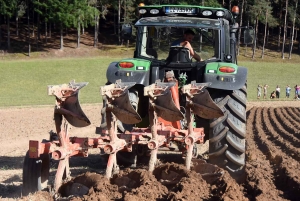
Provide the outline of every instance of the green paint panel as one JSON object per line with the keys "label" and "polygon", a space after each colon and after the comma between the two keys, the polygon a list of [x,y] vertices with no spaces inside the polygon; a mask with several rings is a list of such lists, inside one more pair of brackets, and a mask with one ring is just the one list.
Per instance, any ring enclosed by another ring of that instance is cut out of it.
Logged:
{"label": "green paint panel", "polygon": [[[119,60],[119,64],[121,62],[131,62],[135,65],[131,68],[122,68],[119,66],[120,69],[130,71],[148,71],[150,68],[151,62],[147,60],[135,58],[131,58],[127,59],[124,59],[120,61]],[[142,68],[143,66],[143,70]]]}
{"label": "green paint panel", "polygon": [[[218,62],[211,62],[213,63],[208,63],[206,66],[205,73],[208,74],[219,74],[217,75],[226,74],[236,74],[237,72],[238,67],[237,65],[232,63]],[[237,70],[233,73],[224,73],[219,71],[219,68],[223,66],[226,66],[235,68]]]}

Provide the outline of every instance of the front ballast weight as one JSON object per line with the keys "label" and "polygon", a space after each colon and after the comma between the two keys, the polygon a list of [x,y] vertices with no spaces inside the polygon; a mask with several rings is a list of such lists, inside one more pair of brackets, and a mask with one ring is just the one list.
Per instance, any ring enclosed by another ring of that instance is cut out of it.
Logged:
{"label": "front ballast weight", "polygon": [[[147,146],[151,153],[149,164],[149,171],[153,171],[157,160],[157,153],[160,148],[168,149],[172,149],[171,145],[175,143],[183,145],[179,148],[185,157],[185,166],[190,169],[193,156],[194,144],[199,144],[204,142],[204,129],[194,127],[194,114],[204,118],[216,118],[223,115],[222,111],[214,104],[205,88],[209,85],[206,83],[192,83],[181,87],[181,93],[186,96],[185,114],[181,113],[181,108],[179,104],[179,93],[177,80],[171,76],[164,82],[157,81],[153,84],[144,88],[144,95],[149,97],[149,126],[145,128],[140,128],[134,127],[131,132],[122,133],[118,132],[117,121],[127,124],[138,124],[142,119],[136,110],[130,103],[128,90],[136,84],[133,82],[122,82],[118,80],[113,84],[107,85],[101,87],[101,95],[105,97],[107,101],[105,109],[106,114],[107,130],[102,130],[102,134],[97,138],[69,137],[70,125],[76,127],[84,127],[90,125],[90,121],[81,109],[78,98],[79,89],[89,84],[85,82],[81,83],[70,82],[69,84],[55,85],[48,86],[48,94],[55,96],[54,119],[57,133],[51,132],[50,140],[44,140],[41,142],[31,140],[29,143],[29,150],[26,158],[34,160],[45,161],[46,165],[38,165],[37,181],[32,182],[32,177],[26,181],[26,176],[32,167],[23,167],[23,195],[34,192],[38,190],[42,190],[40,177],[38,175],[42,175],[43,182],[49,174],[49,166],[45,156],[50,154],[51,158],[59,161],[54,183],[54,191],[57,193],[63,182],[64,175],[66,180],[70,179],[69,158],[74,156],[87,157],[89,149],[98,148],[101,152],[109,155],[106,170],[106,177],[110,178],[112,174],[118,171],[117,159],[116,155],[118,151],[133,152],[133,145],[142,145]],[[35,188],[27,188],[34,183]]]}

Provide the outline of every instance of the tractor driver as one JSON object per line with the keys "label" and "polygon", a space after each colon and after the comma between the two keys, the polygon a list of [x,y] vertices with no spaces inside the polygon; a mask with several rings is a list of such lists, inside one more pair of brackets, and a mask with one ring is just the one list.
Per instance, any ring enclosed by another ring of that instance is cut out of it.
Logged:
{"label": "tractor driver", "polygon": [[172,43],[171,46],[181,46],[189,49],[191,57],[198,61],[202,61],[201,57],[194,51],[191,45],[192,44],[190,44],[193,39],[195,35],[194,31],[190,29],[187,29],[184,33],[183,38],[177,40]]}

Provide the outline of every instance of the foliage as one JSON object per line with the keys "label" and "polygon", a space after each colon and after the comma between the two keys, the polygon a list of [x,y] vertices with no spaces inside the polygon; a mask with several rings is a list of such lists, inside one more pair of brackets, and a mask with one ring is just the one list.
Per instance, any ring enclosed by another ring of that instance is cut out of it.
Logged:
{"label": "foliage", "polygon": [[18,2],[18,0],[0,0],[0,14],[6,16],[10,18],[15,14],[17,8]]}

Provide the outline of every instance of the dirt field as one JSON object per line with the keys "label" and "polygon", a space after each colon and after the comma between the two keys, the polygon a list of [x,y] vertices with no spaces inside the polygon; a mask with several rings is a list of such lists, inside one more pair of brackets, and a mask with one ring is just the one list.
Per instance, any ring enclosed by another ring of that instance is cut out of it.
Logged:
{"label": "dirt field", "polygon": [[[70,165],[74,180],[66,185],[63,191],[65,197],[69,197],[73,185],[83,185],[83,190],[87,187],[88,194],[81,198],[75,196],[59,200],[140,200],[264,200],[300,200],[300,148],[300,101],[279,102],[273,101],[263,101],[261,102],[251,102],[247,104],[247,149],[246,182],[240,185],[235,182],[226,171],[217,181],[212,181],[197,174],[199,166],[194,166],[194,171],[187,171],[183,166],[169,163],[156,168],[153,174],[149,174],[145,169],[123,170],[109,181],[102,176],[104,164],[98,154],[98,149],[91,152],[90,157],[71,160]],[[54,128],[52,113],[54,107],[46,106],[32,108],[18,108],[0,109],[0,139],[1,143],[0,156],[0,196],[1,200],[52,200],[48,192],[43,192],[20,199],[22,180],[22,168],[23,158],[28,148],[28,139],[39,140],[48,139],[48,132]],[[95,128],[99,125],[101,105],[82,105],[83,110],[93,124],[85,128],[71,130],[72,136],[91,137],[96,137]],[[51,176],[55,175],[52,167]]]}

